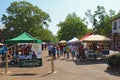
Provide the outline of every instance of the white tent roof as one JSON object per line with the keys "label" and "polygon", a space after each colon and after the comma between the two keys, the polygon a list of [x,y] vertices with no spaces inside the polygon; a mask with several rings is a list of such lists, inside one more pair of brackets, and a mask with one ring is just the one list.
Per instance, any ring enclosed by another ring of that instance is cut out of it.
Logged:
{"label": "white tent roof", "polygon": [[75,37],[74,38],[68,41],[68,43],[77,42],[79,41],[79,39]]}
{"label": "white tent roof", "polygon": [[109,38],[101,35],[94,35],[94,34],[84,39],[83,42],[94,41],[113,41]]}

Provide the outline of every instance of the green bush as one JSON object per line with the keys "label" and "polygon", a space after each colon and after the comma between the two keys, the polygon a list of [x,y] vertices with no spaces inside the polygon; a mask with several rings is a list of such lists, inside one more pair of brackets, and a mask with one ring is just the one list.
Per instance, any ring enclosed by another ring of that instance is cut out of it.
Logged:
{"label": "green bush", "polygon": [[120,67],[120,53],[116,53],[118,54],[114,54],[107,57],[107,64],[111,67]]}

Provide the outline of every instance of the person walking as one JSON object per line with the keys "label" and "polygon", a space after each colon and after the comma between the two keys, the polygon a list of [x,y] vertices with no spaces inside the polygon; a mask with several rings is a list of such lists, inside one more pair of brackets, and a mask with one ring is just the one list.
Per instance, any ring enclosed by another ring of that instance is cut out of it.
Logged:
{"label": "person walking", "polygon": [[52,49],[53,47],[50,43],[48,46],[48,53],[49,57],[50,57],[52,53]]}
{"label": "person walking", "polygon": [[67,60],[69,59],[70,47],[71,46],[67,45],[66,48]]}
{"label": "person walking", "polygon": [[60,57],[60,48],[58,44],[56,48],[57,54],[57,59],[61,58]]}
{"label": "person walking", "polygon": [[75,53],[75,46],[72,44],[70,47],[72,58],[73,62],[74,61]]}
{"label": "person walking", "polygon": [[84,61],[85,59],[84,46],[81,44],[79,48],[80,60],[80,61]]}
{"label": "person walking", "polygon": [[64,45],[63,50],[63,59],[67,58],[66,57],[66,45]]}

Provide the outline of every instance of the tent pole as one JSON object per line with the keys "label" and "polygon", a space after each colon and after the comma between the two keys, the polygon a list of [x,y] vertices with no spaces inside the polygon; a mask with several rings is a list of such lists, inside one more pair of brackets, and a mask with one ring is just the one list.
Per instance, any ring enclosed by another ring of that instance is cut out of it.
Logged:
{"label": "tent pole", "polygon": [[53,70],[51,70],[53,74],[54,70],[54,57],[52,53],[52,57],[51,68]]}
{"label": "tent pole", "polygon": [[5,69],[5,73],[8,73],[8,51],[6,54],[6,64]]}

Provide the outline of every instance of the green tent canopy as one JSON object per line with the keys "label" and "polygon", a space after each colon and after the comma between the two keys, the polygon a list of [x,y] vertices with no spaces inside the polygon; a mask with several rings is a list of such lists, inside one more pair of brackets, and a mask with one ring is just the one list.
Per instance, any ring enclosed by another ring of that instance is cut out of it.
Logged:
{"label": "green tent canopy", "polygon": [[29,34],[26,32],[25,32],[20,35],[14,38],[7,40],[6,39],[6,43],[42,43],[42,40],[37,39],[33,37]]}

